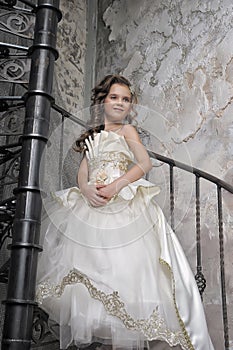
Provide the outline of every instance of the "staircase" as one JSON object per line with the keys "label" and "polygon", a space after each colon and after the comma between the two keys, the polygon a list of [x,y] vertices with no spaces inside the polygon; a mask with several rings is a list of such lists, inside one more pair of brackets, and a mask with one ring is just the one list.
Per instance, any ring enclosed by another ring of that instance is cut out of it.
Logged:
{"label": "staircase", "polygon": [[[1,92],[0,103],[0,121],[1,125],[0,140],[0,192],[1,196],[0,209],[0,300],[6,300],[6,287],[9,278],[10,258],[8,247],[12,247],[12,240],[13,224],[16,212],[16,200],[20,193],[40,193],[40,189],[18,186],[20,163],[22,155],[22,146],[26,139],[32,142],[46,142],[46,137],[40,134],[33,133],[26,135],[23,129],[25,110],[28,106],[28,100],[30,96],[41,98],[45,97],[59,120],[69,119],[85,128],[85,123],[56,104],[52,97],[45,91],[30,88],[29,84],[30,65],[32,54],[41,46],[33,47],[34,27],[37,10],[43,7],[55,12],[54,17],[60,19],[60,11],[53,8],[52,3],[46,2],[46,7],[42,0],[37,3],[33,1],[23,0],[19,1],[20,8],[16,0],[2,0],[0,4],[2,25],[0,29],[2,40],[0,44],[0,88]],[[224,222],[222,195],[224,191],[233,194],[233,186],[212,175],[182,163],[148,150],[149,154],[153,161],[163,164],[168,170],[169,176],[170,220],[171,226],[175,231],[175,189],[176,185],[174,179],[177,168],[190,175],[190,182],[195,182],[195,211],[196,233],[196,280],[201,296],[205,294],[205,288],[208,283],[204,275],[202,263],[201,204],[201,181],[207,181],[216,189],[219,241],[219,256],[221,291],[223,338],[223,349],[230,350],[227,295],[227,290],[225,277],[224,234],[227,229]],[[30,300],[30,304],[33,311],[32,324],[32,335],[29,343],[25,348],[47,349],[51,350],[59,349],[59,343],[51,333],[48,326],[48,315]],[[37,242],[26,242],[31,248],[39,251],[40,247]],[[60,148],[62,154],[64,135],[65,130],[61,129]],[[54,60],[58,56],[56,51],[53,47],[45,46],[54,56]],[[95,343],[85,349],[98,349],[101,344]],[[151,136],[145,130],[141,130],[142,139]],[[3,326],[4,308],[1,305],[1,330]],[[8,299],[7,304],[16,303]],[[15,241],[12,248],[18,248]],[[25,302],[21,300],[21,305]]]}

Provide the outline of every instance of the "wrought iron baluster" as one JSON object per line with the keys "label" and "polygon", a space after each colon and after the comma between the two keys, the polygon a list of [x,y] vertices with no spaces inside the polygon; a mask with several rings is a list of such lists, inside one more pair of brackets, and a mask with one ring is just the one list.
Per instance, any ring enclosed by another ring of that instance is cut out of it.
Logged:
{"label": "wrought iron baluster", "polygon": [[225,350],[229,350],[229,329],[228,323],[227,304],[226,295],[225,274],[225,270],[224,249],[224,245],[223,226],[223,222],[222,201],[222,190],[221,186],[217,186],[217,190],[218,210],[218,217],[219,233],[220,263],[221,288],[222,304],[222,308],[223,322],[224,332]]}
{"label": "wrought iron baluster", "polygon": [[202,272],[201,250],[201,236],[200,227],[201,229],[200,222],[200,178],[197,174],[196,177],[196,241],[197,261],[197,272],[195,276],[195,277],[198,287],[201,297],[202,298],[203,297],[203,293],[206,287],[206,280]]}
{"label": "wrought iron baluster", "polygon": [[169,167],[170,171],[169,176],[170,174],[170,211],[171,223],[171,227],[175,232],[174,223],[174,170],[173,172],[174,165],[170,164]]}
{"label": "wrought iron baluster", "polygon": [[64,120],[65,118],[63,113],[62,115],[62,119],[60,135],[60,142],[59,159],[59,189],[61,189],[62,185],[62,171],[63,159],[63,155],[64,149],[63,151],[64,141]]}

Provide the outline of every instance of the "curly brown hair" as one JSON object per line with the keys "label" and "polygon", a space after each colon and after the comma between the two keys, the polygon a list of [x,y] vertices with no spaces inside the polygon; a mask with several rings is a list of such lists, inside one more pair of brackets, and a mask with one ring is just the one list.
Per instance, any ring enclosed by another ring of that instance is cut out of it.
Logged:
{"label": "curly brown hair", "polygon": [[131,124],[135,118],[137,114],[133,107],[134,104],[137,104],[137,98],[136,94],[132,91],[131,83],[124,77],[120,75],[107,75],[101,80],[99,84],[95,86],[92,90],[91,102],[90,111],[90,119],[87,123],[87,130],[76,140],[75,145],[76,143],[75,151],[80,152],[84,151],[86,148],[85,141],[90,135],[93,139],[94,133],[98,133],[105,128],[104,121],[104,103],[105,99],[109,92],[112,85],[115,84],[119,84],[127,86],[129,88],[131,95],[131,101],[132,105],[131,114],[127,115],[126,120],[125,118],[126,123]]}

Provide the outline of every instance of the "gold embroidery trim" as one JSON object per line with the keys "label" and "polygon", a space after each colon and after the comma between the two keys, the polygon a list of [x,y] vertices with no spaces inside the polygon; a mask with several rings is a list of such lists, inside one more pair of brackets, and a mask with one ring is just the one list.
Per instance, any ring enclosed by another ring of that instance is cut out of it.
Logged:
{"label": "gold embroidery trim", "polygon": [[165,265],[168,269],[172,277],[172,287],[173,297],[173,301],[175,308],[177,317],[185,339],[188,346],[187,350],[188,349],[191,350],[195,350],[191,342],[190,338],[186,329],[183,321],[181,318],[176,302],[175,283],[173,272],[170,265],[164,260],[161,257],[159,260],[161,264]]}
{"label": "gold embroidery trim", "polygon": [[129,161],[124,154],[117,152],[109,152],[111,153],[104,154],[101,156],[96,156],[93,158],[89,159],[88,164],[90,176],[90,182],[104,184],[105,182],[108,178],[108,171],[105,170],[110,167],[113,171],[113,169],[118,169],[121,171],[125,173],[128,169]]}
{"label": "gold embroidery trim", "polygon": [[[54,285],[47,281],[40,283],[37,288],[36,298],[38,302],[42,304],[43,300],[48,297],[61,297],[64,291],[66,286],[81,283],[86,287],[91,297],[100,301],[103,305],[107,313],[120,319],[128,330],[141,331],[148,341],[157,340],[166,341],[171,347],[173,346],[180,345],[183,350],[194,350],[190,342],[186,332],[182,331],[173,332],[167,328],[165,321],[160,316],[157,307],[148,319],[135,319],[128,314],[125,308],[125,304],[121,300],[117,291],[109,294],[97,289],[91,282],[89,278],[76,269],[73,269],[63,278],[61,284]],[[177,316],[179,316],[178,311],[177,312]]]}
{"label": "gold embroidery trim", "polygon": [[104,169],[107,165],[112,164],[110,165],[114,168],[120,169],[122,171],[127,171],[129,163],[129,161],[125,155],[120,152],[111,152],[104,154],[101,156],[94,156],[96,157],[90,159],[88,165],[92,168]]}

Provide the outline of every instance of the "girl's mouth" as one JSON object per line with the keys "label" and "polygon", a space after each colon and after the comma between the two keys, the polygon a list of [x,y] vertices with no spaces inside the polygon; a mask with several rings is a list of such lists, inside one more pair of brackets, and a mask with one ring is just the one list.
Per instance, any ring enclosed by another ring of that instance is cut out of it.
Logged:
{"label": "girl's mouth", "polygon": [[113,107],[114,110],[123,112],[124,110],[120,108],[115,107],[114,109]]}

